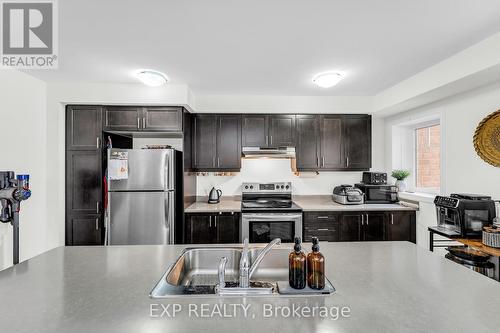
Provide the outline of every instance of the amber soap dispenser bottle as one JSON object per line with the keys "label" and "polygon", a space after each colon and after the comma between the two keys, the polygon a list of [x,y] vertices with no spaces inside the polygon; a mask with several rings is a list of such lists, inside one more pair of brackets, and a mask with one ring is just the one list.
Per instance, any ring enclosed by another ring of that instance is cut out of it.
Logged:
{"label": "amber soap dispenser bottle", "polygon": [[306,284],[306,256],[301,249],[301,240],[299,237],[295,237],[294,244],[294,249],[289,255],[289,284],[292,288],[297,289],[301,289],[305,288]]}
{"label": "amber soap dispenser bottle", "polygon": [[324,268],[325,262],[324,257],[319,251],[319,241],[317,237],[312,237],[312,252],[307,255],[307,281],[310,288],[319,290],[324,289],[325,285],[325,277]]}

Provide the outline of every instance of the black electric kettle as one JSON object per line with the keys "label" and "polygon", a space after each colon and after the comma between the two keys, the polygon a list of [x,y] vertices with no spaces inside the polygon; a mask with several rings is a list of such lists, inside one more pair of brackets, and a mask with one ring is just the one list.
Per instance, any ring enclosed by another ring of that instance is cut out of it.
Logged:
{"label": "black electric kettle", "polygon": [[210,204],[215,204],[220,202],[220,198],[222,194],[222,192],[220,189],[216,189],[213,187],[210,192],[208,202]]}

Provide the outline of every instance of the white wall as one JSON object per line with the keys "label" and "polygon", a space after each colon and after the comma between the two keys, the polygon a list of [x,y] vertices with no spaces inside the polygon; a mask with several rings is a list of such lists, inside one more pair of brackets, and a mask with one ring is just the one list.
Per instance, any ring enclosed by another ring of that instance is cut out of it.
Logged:
{"label": "white wall", "polygon": [[229,113],[371,113],[373,106],[373,97],[369,96],[285,96],[263,95],[197,95],[195,99],[195,108],[196,112]]}
{"label": "white wall", "polygon": [[295,176],[292,171],[290,165],[290,160],[284,159],[242,159],[242,170],[235,176],[197,176],[197,194],[200,196],[207,196],[212,186],[222,190],[224,196],[241,195],[241,182],[284,182],[288,181],[292,182],[292,189],[294,194],[301,195],[327,195],[331,194],[334,186],[341,184],[353,184],[361,180],[361,172],[322,172],[318,175],[312,172],[300,173],[300,176]]}
{"label": "white wall", "polygon": [[[22,203],[20,219],[20,260],[22,261],[44,252],[47,248],[47,237],[51,231],[47,224],[48,207],[46,197],[48,192],[47,165],[47,147],[46,88],[45,83],[24,73],[12,70],[0,70],[0,140],[1,146],[0,171],[13,171],[17,174],[24,173],[30,174],[30,183],[32,191],[32,196],[29,200]],[[0,224],[0,270],[12,264],[12,228],[10,224]]]}
{"label": "white wall", "polygon": [[[478,124],[484,117],[500,108],[500,83],[491,85],[449,98],[436,103],[387,118],[385,122],[385,150],[390,153],[398,142],[393,144],[392,129],[394,125],[435,114],[441,115],[441,123],[443,147],[442,152],[442,160],[443,166],[442,170],[443,194],[458,193],[473,193],[490,195],[500,201],[500,168],[492,166],[483,161],[476,153],[473,146],[473,135]],[[426,204],[421,207],[421,211],[417,218],[418,230],[423,231],[426,227],[437,223],[433,204]],[[392,154],[386,154],[386,170],[389,171],[395,167]],[[427,247],[427,232],[420,232],[420,245]]]}

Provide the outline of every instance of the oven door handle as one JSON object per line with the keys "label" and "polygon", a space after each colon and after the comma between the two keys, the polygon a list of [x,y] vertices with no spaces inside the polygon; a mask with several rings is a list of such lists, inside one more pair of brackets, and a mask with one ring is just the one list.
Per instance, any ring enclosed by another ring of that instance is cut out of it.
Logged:
{"label": "oven door handle", "polygon": [[250,214],[242,214],[242,217],[246,219],[263,219],[268,220],[272,219],[274,220],[286,218],[287,219],[293,219],[302,218],[302,214],[284,214],[268,215]]}

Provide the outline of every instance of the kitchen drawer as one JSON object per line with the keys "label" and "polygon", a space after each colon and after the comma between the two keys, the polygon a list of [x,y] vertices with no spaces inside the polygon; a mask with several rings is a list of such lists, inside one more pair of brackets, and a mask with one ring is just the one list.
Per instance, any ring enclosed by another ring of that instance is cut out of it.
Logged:
{"label": "kitchen drawer", "polygon": [[311,243],[312,237],[318,237],[319,240],[322,241],[334,242],[339,240],[339,226],[337,223],[333,223],[328,226],[322,227],[314,227],[304,228],[304,241]]}
{"label": "kitchen drawer", "polygon": [[338,213],[330,212],[304,212],[304,221],[307,223],[317,223],[334,222],[338,222],[339,220],[339,215]]}

